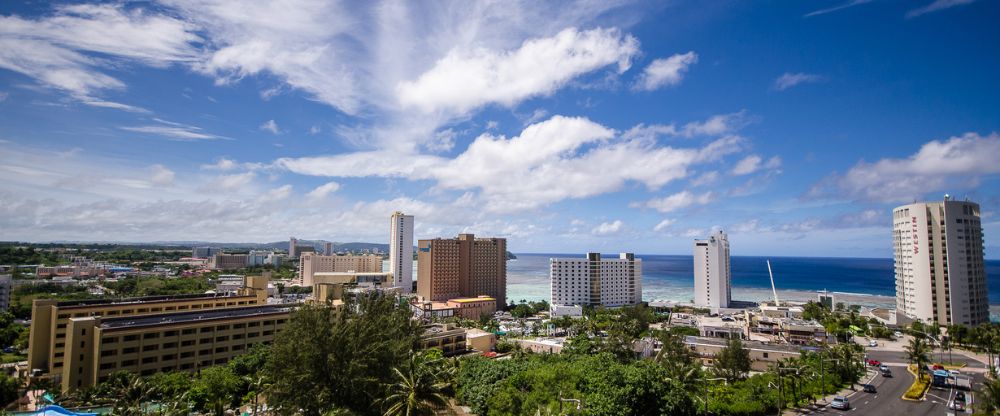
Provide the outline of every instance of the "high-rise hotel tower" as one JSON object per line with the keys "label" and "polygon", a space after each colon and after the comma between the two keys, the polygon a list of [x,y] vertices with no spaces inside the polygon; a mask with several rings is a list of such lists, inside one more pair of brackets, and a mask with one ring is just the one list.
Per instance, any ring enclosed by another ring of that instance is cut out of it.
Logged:
{"label": "high-rise hotel tower", "polygon": [[635,257],[633,253],[621,253],[618,258],[602,258],[601,253],[587,253],[585,258],[550,258],[550,278],[551,304],[561,306],[582,306],[587,305],[613,307],[638,304],[642,302],[642,260]]}
{"label": "high-rise hotel tower", "polygon": [[984,260],[984,246],[979,204],[967,201],[956,201],[945,195],[944,201],[917,203],[897,207],[893,211],[893,237],[897,312],[926,323],[976,325],[990,321]]}
{"label": "high-rise hotel tower", "polygon": [[403,293],[411,293],[413,278],[413,240],[414,216],[397,211],[392,214],[390,226],[389,270],[393,277],[393,285],[401,288]]}
{"label": "high-rise hotel tower", "polygon": [[720,231],[707,239],[694,241],[694,271],[695,305],[704,308],[728,308],[731,300],[731,284],[730,251],[727,235]]}

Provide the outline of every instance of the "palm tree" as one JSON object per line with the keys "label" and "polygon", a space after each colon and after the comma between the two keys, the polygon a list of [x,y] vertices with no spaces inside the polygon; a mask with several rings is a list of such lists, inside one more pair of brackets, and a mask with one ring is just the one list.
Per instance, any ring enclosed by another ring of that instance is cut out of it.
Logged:
{"label": "palm tree", "polygon": [[386,416],[412,416],[433,414],[434,410],[445,406],[448,402],[445,392],[449,387],[442,374],[442,362],[438,360],[428,360],[424,354],[414,353],[403,368],[394,368],[395,382],[386,386],[387,391],[391,393],[381,400]]}
{"label": "palm tree", "polygon": [[906,355],[909,362],[917,367],[917,371],[918,377],[922,377],[926,364],[930,362],[929,354],[929,346],[926,341],[919,337],[913,337],[905,348]]}
{"label": "palm tree", "polygon": [[129,374],[123,379],[121,384],[112,387],[113,395],[112,414],[119,416],[123,416],[140,415],[144,413],[143,407],[145,403],[151,400],[155,393],[155,388],[149,384],[142,378],[134,374]]}
{"label": "palm tree", "polygon": [[977,402],[977,414],[991,415],[992,414],[1000,414],[1000,379],[996,379],[984,383],[979,395]]}
{"label": "palm tree", "polygon": [[259,396],[263,393],[270,387],[270,385],[263,376],[256,376],[254,377],[248,377],[248,381],[249,391],[247,395],[250,399],[252,406],[252,411],[251,415],[256,415],[259,405]]}

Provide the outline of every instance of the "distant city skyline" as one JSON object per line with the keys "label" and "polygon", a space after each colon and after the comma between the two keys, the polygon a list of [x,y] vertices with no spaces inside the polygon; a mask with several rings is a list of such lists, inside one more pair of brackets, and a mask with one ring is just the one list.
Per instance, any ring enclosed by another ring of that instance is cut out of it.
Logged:
{"label": "distant city skyline", "polygon": [[715,2],[500,3],[442,2],[410,9],[408,4],[283,4],[174,0],[143,3],[0,3],[0,175],[0,241],[287,241],[290,234],[306,239],[387,243],[386,217],[399,210],[415,216],[414,240],[469,233],[506,238],[510,252],[689,254],[693,240],[724,229],[735,255],[892,258],[892,208],[917,201],[940,201],[945,193],[980,204],[986,259],[1000,259],[1000,177],[1000,116],[993,101],[1000,95],[998,46],[1000,2],[977,1],[725,3]]}

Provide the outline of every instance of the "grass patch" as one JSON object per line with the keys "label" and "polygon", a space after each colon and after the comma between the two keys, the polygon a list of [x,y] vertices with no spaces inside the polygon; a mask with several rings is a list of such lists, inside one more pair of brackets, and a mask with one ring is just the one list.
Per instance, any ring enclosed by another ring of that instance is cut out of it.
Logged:
{"label": "grass patch", "polygon": [[22,361],[26,361],[28,356],[20,354],[2,353],[4,354],[0,354],[0,363],[6,364],[7,363],[12,363]]}
{"label": "grass patch", "polygon": [[[925,374],[922,374],[918,377],[916,377],[913,383],[903,396],[903,399],[910,400],[921,400],[929,387],[931,382],[931,378]],[[908,371],[912,374],[916,375],[916,367],[912,365],[908,366]]]}

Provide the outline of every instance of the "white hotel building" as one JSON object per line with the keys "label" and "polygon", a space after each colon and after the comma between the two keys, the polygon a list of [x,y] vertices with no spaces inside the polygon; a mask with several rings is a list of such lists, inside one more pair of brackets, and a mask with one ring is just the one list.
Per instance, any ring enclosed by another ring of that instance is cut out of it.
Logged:
{"label": "white hotel building", "polygon": [[893,235],[896,288],[896,310],[911,318],[928,323],[936,322],[941,325],[958,324],[973,326],[990,321],[984,258],[984,247],[979,205],[972,202],[951,200],[946,194],[944,201],[919,203],[901,206],[893,209]]}
{"label": "white hotel building", "polygon": [[642,300],[642,260],[637,258],[631,253],[621,253],[617,259],[602,259],[601,253],[588,253],[585,258],[550,258],[551,305],[555,306],[576,305],[584,305],[612,307],[639,304]]}
{"label": "white hotel building", "polygon": [[398,211],[391,214],[390,227],[389,270],[393,278],[393,286],[401,287],[402,293],[407,294],[412,293],[413,277],[413,259],[414,215],[406,215]]}
{"label": "white hotel building", "polygon": [[695,295],[694,302],[696,306],[709,309],[728,308],[731,300],[731,282],[730,249],[727,236],[724,232],[720,231],[707,239],[694,241],[693,253],[694,287]]}

